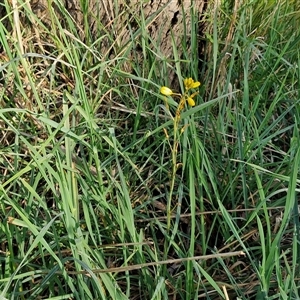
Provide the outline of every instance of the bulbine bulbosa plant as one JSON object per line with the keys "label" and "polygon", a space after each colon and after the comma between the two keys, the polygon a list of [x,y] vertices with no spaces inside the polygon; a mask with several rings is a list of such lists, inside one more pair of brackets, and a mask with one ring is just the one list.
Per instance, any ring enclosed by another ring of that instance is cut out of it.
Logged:
{"label": "bulbine bulbosa plant", "polygon": [[172,196],[174,188],[177,169],[180,167],[180,163],[177,162],[178,147],[180,142],[180,137],[183,133],[187,125],[180,126],[181,115],[183,111],[186,106],[186,102],[190,106],[195,106],[195,101],[194,99],[198,92],[194,92],[193,90],[199,87],[201,82],[195,81],[191,78],[186,78],[183,83],[184,83],[184,94],[175,93],[168,87],[164,86],[160,88],[160,93],[167,97],[179,98],[179,102],[175,114],[172,114],[169,108],[167,101],[165,101],[165,105],[173,121],[173,140],[174,141],[170,142],[169,135],[167,129],[163,128],[170,147],[172,155],[172,169],[170,183],[170,188],[169,195],[167,201],[167,233],[171,232],[170,231],[171,221],[171,216],[172,212],[171,210]]}

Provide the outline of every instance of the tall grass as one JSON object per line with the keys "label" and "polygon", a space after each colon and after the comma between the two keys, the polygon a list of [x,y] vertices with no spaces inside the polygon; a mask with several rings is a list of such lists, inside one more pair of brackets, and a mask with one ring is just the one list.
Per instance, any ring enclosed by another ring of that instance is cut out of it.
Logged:
{"label": "tall grass", "polygon": [[[17,22],[11,8],[5,0],[8,13],[0,27],[0,37],[2,46],[0,127],[1,131],[0,230],[0,299],[273,299],[299,299],[299,229],[298,204],[300,152],[299,143],[299,4],[295,1],[255,1],[210,3],[200,20],[207,25],[204,33],[198,32],[196,12],[191,32],[186,32],[181,51],[173,41],[173,60],[162,57],[159,44],[147,37],[147,20],[142,16],[139,22],[140,30],[132,33],[132,39],[122,48],[114,47],[110,53],[103,53],[99,47],[104,36],[89,36],[89,29],[85,28],[86,41],[82,41],[72,19],[65,10],[66,29],[53,14],[51,30],[46,27],[24,6],[25,19],[35,23],[36,32]],[[179,123],[185,129],[180,136],[174,185],[170,190],[172,163],[169,141],[173,141],[172,129],[173,121],[168,111],[175,112],[178,104],[170,97],[166,104],[159,92],[160,85],[183,89],[183,80],[188,76],[201,81],[200,93],[193,108],[185,107]],[[127,57],[139,45],[145,59],[131,61],[129,67]],[[175,71],[179,81],[172,86],[168,76]],[[171,206],[170,231],[168,227],[167,210],[168,200]],[[20,28],[16,36],[9,28]],[[99,33],[104,28],[99,21]],[[11,26],[3,26],[6,20]]]}

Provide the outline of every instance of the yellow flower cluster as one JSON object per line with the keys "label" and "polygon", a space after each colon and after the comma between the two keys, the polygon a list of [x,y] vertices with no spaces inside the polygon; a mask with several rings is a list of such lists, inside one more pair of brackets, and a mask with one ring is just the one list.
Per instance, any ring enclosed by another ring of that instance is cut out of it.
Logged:
{"label": "yellow flower cluster", "polygon": [[190,95],[187,93],[190,89],[194,89],[200,86],[200,82],[199,81],[195,81],[191,78],[187,78],[185,79],[184,80],[185,94],[183,95],[175,93],[169,88],[165,86],[161,87],[160,92],[162,94],[166,96],[169,96],[176,95],[181,97],[180,106],[182,110],[186,100],[190,106],[195,106],[195,102],[193,98],[199,93],[197,92],[196,92]]}

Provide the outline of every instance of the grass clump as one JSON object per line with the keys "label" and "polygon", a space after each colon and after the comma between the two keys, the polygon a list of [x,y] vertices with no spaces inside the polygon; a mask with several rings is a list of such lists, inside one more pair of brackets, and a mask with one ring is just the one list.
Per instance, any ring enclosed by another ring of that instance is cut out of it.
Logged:
{"label": "grass clump", "polygon": [[[141,30],[123,48],[114,44],[112,51],[103,53],[99,47],[101,36],[92,37],[85,26],[85,41],[68,12],[62,10],[66,20],[65,29],[53,15],[51,29],[37,19],[28,7],[23,10],[25,17],[36,25],[35,30],[16,22],[16,17],[6,1],[8,27],[0,26],[2,50],[0,104],[1,153],[0,192],[1,221],[0,226],[0,299],[299,299],[299,232],[298,205],[300,149],[299,142],[299,7],[298,2],[247,1],[243,2],[223,1],[209,4],[200,21],[208,26],[204,34],[196,30],[198,19],[194,13],[194,26],[179,46],[173,38],[172,59],[162,56],[159,46],[147,33],[145,19],[139,20]],[[128,61],[127,57],[138,45],[145,58]],[[175,70],[179,80],[172,85],[168,77]],[[180,49],[188,49],[186,41],[190,41],[191,51]],[[104,24],[97,23],[102,33]],[[185,110],[186,102],[192,106]]]}

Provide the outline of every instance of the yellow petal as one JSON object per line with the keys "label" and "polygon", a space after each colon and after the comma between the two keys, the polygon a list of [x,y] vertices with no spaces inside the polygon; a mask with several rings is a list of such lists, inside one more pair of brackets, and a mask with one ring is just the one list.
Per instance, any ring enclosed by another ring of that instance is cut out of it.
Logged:
{"label": "yellow petal", "polygon": [[187,101],[190,106],[195,106],[195,101],[190,97],[189,98],[188,96]]}
{"label": "yellow petal", "polygon": [[166,96],[171,96],[173,93],[171,89],[167,87],[163,86],[162,88],[161,86],[160,93]]}
{"label": "yellow petal", "polygon": [[194,82],[190,85],[190,88],[196,88],[200,86],[200,82],[198,81]]}
{"label": "yellow petal", "polygon": [[193,79],[191,78],[188,78],[184,79],[184,85],[186,90],[188,90],[193,82]]}

